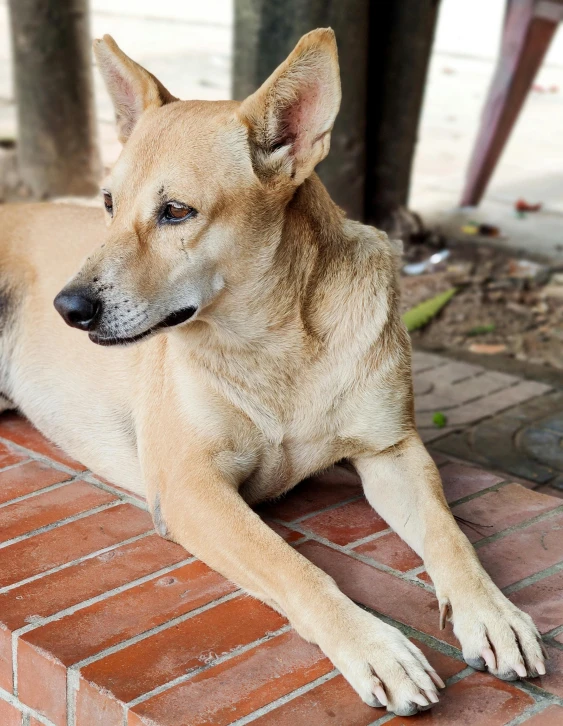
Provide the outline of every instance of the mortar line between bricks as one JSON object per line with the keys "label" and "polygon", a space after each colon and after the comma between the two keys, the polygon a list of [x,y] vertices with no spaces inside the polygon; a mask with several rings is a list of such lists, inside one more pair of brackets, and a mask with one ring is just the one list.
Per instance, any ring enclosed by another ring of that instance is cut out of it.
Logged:
{"label": "mortar line between bricks", "polygon": [[506,726],[518,726],[528,720],[529,718],[538,714],[550,707],[553,703],[549,701],[539,700],[525,708],[523,712],[507,723]]}
{"label": "mortar line between bricks", "polygon": [[113,494],[125,501],[143,509],[148,510],[148,505],[127,492],[100,481],[93,472],[87,469],[83,471],[79,472],[48,457],[32,450],[15,443],[8,439],[0,437],[0,443],[9,444],[16,452],[26,454],[28,459],[0,470],[0,472],[32,461],[37,461],[58,470],[86,480],[87,482]]}
{"label": "mortar line between bricks", "polygon": [[264,636],[244,645],[238,647],[228,653],[218,657],[209,663],[194,669],[170,681],[155,688],[127,703],[129,710],[151,698],[167,691],[189,680],[195,676],[200,674],[251,650],[290,631],[292,627],[289,623],[274,631],[267,632]]}
{"label": "mortar line between bricks", "polygon": [[23,461],[18,461],[13,464],[8,465],[0,468],[0,474],[4,473],[4,472],[18,468],[22,466],[31,462],[31,461],[30,457],[26,459],[21,460]]}
{"label": "mortar line between bricks", "polygon": [[[534,482],[516,474],[511,474],[498,468],[499,464],[487,463],[481,463],[466,458],[462,458],[458,455],[451,453],[446,453],[438,449],[434,449],[435,452],[448,457],[449,461],[447,463],[453,463],[483,471],[503,479],[509,477],[504,483],[508,484],[513,483],[520,484],[531,491],[535,491],[539,487],[543,485],[539,482]],[[453,504],[463,503],[460,499],[452,503]],[[428,445],[430,449],[435,441]],[[471,498],[474,498],[474,495],[467,495]],[[485,492],[489,490],[481,490]],[[446,466],[447,464],[441,465]]]}
{"label": "mortar line between bricks", "polygon": [[[507,479],[491,485],[491,486],[460,498],[447,503],[451,510],[453,506],[457,506],[476,499],[480,497],[484,494],[499,490],[510,484],[515,484],[513,480]],[[484,471],[475,467],[474,467],[479,471]]]}
{"label": "mortar line between bricks", "polygon": [[502,589],[502,592],[507,596],[552,575],[557,573],[563,569],[563,562],[551,566],[545,569],[508,586]]}
{"label": "mortar line between bricks", "polygon": [[[562,632],[563,632],[563,625],[560,625],[545,633],[544,633],[543,637],[546,638],[552,638],[558,635]],[[563,646],[563,644],[557,643],[561,646]]]}
{"label": "mortar line between bricks", "polygon": [[[324,545],[345,555],[357,560],[378,570],[397,577],[404,581],[415,585],[434,594],[434,590],[429,584],[422,581],[409,578],[404,573],[385,565],[354,551],[349,550],[344,546],[339,545],[319,535],[307,530],[294,522],[291,527],[302,534],[307,535],[311,540]],[[285,524],[285,522],[272,518],[272,520],[280,524]]]}
{"label": "mortar line between bricks", "polygon": [[36,720],[45,726],[54,726],[56,725],[44,716],[30,707],[22,703],[17,697],[0,687],[0,697],[7,702],[29,716],[33,716]]}
{"label": "mortar line between bricks", "polygon": [[[413,366],[412,370],[413,376],[418,376],[423,374],[429,371],[434,370],[441,368],[446,365],[448,361],[444,361],[437,365],[429,365],[425,367],[418,368],[415,370]],[[435,385],[432,382],[431,385]]]}
{"label": "mortar line between bricks", "polygon": [[336,667],[334,670],[306,684],[258,709],[252,713],[240,718],[230,724],[230,726],[245,726],[263,715],[271,712],[300,696],[331,680],[341,673]]}
{"label": "mortar line between bricks", "polygon": [[362,545],[373,541],[380,538],[393,532],[393,531],[389,526],[388,528],[379,532],[367,536],[354,541],[344,546],[346,550],[351,550],[357,547]]}
{"label": "mortar line between bricks", "polygon": [[[370,723],[368,726],[380,726],[388,722],[393,718],[396,716],[392,713],[387,713],[386,715]],[[401,726],[405,726],[402,723]]]}
{"label": "mortar line between bricks", "polygon": [[542,513],[537,516],[511,526],[488,537],[482,539],[473,544],[475,549],[479,549],[487,544],[497,541],[512,533],[526,528],[531,525],[551,518],[563,512],[563,504],[553,509]]}
{"label": "mortar line between bricks", "polygon": [[[531,401],[553,393],[555,388],[551,387],[546,391],[537,395],[532,395],[518,403],[512,403],[493,412],[480,415],[469,421],[453,424],[449,424],[450,430],[444,432],[444,434],[427,443],[432,447],[437,441],[441,441],[444,437],[452,433],[463,431],[483,422],[494,418],[517,406],[526,404]],[[530,379],[520,379],[517,385],[534,381]],[[426,429],[431,428],[427,426],[417,426],[417,428]],[[438,449],[438,452],[449,456],[451,455]],[[506,390],[517,386],[513,385],[502,390]],[[475,462],[464,462],[475,465]],[[467,404],[461,404],[458,409]],[[487,394],[491,396],[497,394]],[[496,393],[503,392],[498,390]]]}
{"label": "mortar line between bricks", "polygon": [[32,622],[14,631],[11,635],[18,637],[38,628],[73,614],[77,612],[101,601],[107,601],[112,597],[126,591],[167,574],[196,561],[196,558],[192,556],[171,565],[166,566],[117,587],[107,590],[100,594],[87,599],[76,604],[45,617],[39,617]]}
{"label": "mortar line between bricks", "polygon": [[552,705],[559,705],[563,706],[563,698],[559,697],[544,689],[528,681],[518,679],[511,682],[512,686],[532,697],[536,701],[547,702]]}
{"label": "mortar line between bricks", "polygon": [[[448,388],[467,381],[473,379],[477,378],[488,372],[484,367],[480,370],[474,371],[474,372],[452,380],[448,380],[447,383]],[[437,385],[436,382],[432,382],[433,388],[433,392]],[[519,382],[522,379],[517,379],[515,383]],[[436,369],[443,367],[441,366],[437,366]],[[427,369],[427,371],[432,369]]]}
{"label": "mortar line between bricks", "polygon": [[62,482],[58,482],[54,484],[45,486],[41,489],[16,497],[6,502],[0,503],[0,511],[10,505],[25,501],[60,488],[67,486],[81,480],[80,476],[76,476]]}
{"label": "mortar line between bricks", "polygon": [[118,497],[124,501],[144,510],[149,511],[148,503],[144,499],[140,499],[137,495],[128,492],[101,481],[91,472],[85,472],[82,478],[91,484]]}
{"label": "mortar line between bricks", "polygon": [[[73,475],[77,474],[77,470],[53,459],[46,455],[40,453],[16,443],[9,439],[0,436],[0,442],[13,448],[17,452],[25,454],[28,458],[48,465],[54,468]],[[85,470],[81,473],[85,474],[89,470]],[[64,453],[61,449],[61,453],[64,454]]]}
{"label": "mortar line between bricks", "polygon": [[106,648],[93,655],[78,662],[69,667],[68,671],[78,671],[82,668],[144,640],[163,631],[180,624],[204,612],[233,599],[244,596],[251,597],[246,593],[238,588],[236,590],[203,605],[188,612],[178,616],[145,631]]}
{"label": "mortar line between bricks", "polygon": [[19,581],[10,585],[0,588],[0,595],[10,591],[63,570],[99,556],[118,548],[133,543],[150,535],[156,533],[153,529],[148,531],[101,549],[95,551],[77,559],[65,563]]}
{"label": "mortar line between bricks", "polygon": [[420,574],[426,570],[426,566],[423,564],[419,566],[411,569],[405,572],[404,574],[407,575],[412,578],[415,578]]}
{"label": "mortar line between bricks", "polygon": [[128,590],[174,571],[178,568],[197,560],[194,556],[175,564],[161,569],[125,584],[107,591],[69,607],[51,615],[37,620],[13,631],[11,635],[14,693],[18,694],[18,644],[20,637],[34,630],[64,618],[97,603],[106,601],[110,598]]}
{"label": "mortar line between bricks", "polygon": [[[337,508],[360,500],[364,498],[364,494],[360,494],[327,506],[296,518],[292,520],[287,520],[277,519],[278,523],[293,527],[294,524],[298,524],[306,520],[315,516]],[[274,519],[271,516],[270,519]]]}
{"label": "mortar line between bricks", "polygon": [[[457,408],[460,408],[466,405],[470,405],[488,396],[496,394],[514,387],[523,382],[521,378],[507,385],[500,385],[500,387],[489,391],[484,395],[482,394],[470,399],[451,405],[452,406],[438,407],[444,411],[451,411]],[[484,371],[480,373],[447,385],[447,389],[451,389],[452,386],[455,386],[459,383],[463,383],[467,381],[482,377],[488,371]],[[428,409],[416,409],[416,414],[429,413],[436,410],[436,407]]]}
{"label": "mortar line between bricks", "polygon": [[68,517],[59,520],[55,522],[36,529],[23,535],[18,536],[0,544],[0,549],[13,545],[31,538],[35,536],[55,529],[59,527],[85,518],[123,504],[122,500],[116,500]]}
{"label": "mortar line between bricks", "polygon": [[323,541],[322,537],[317,539],[319,542],[333,549],[376,569],[396,577],[403,581],[421,588],[432,594],[435,594],[434,587],[420,579],[409,577],[407,573],[401,572],[354,551],[348,551],[344,548],[329,541],[330,540]]}

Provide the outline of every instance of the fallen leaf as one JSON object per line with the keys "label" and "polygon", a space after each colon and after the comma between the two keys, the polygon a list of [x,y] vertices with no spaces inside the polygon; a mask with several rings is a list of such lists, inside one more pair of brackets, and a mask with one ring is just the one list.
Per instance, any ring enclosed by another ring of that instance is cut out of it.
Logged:
{"label": "fallen leaf", "polygon": [[438,428],[442,428],[446,426],[447,422],[447,416],[441,412],[435,412],[432,417],[433,424]]}
{"label": "fallen leaf", "polygon": [[423,302],[407,311],[403,316],[403,319],[409,332],[411,332],[425,326],[430,320],[436,316],[455,294],[458,288],[450,288],[450,289],[431,298],[423,301]]}
{"label": "fallen leaf", "polygon": [[485,355],[494,355],[502,353],[506,351],[507,347],[503,344],[492,344],[478,343],[474,343],[469,346],[469,351],[476,354]]}
{"label": "fallen leaf", "polygon": [[468,336],[475,336],[489,333],[494,331],[496,327],[495,324],[487,324],[483,325],[478,325],[470,329],[467,333]]}

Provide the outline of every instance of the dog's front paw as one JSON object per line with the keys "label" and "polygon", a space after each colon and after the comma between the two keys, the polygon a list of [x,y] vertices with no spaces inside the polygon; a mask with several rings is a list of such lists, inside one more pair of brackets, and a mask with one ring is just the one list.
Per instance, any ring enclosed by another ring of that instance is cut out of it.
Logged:
{"label": "dog's front paw", "polygon": [[376,707],[386,706],[389,711],[401,716],[408,716],[427,709],[439,700],[436,686],[444,687],[444,683],[418,648],[411,643],[400,631],[380,621],[358,607],[343,629],[332,642],[332,647],[325,649],[332,660],[366,704]]}
{"label": "dog's front paw", "polygon": [[[495,586],[481,591],[477,597],[468,597],[453,606],[453,621],[454,631],[462,646],[464,658],[467,664],[478,670],[487,670],[503,680],[511,680],[545,674],[544,653],[540,635],[530,616],[520,610],[507,599]],[[447,603],[441,603],[442,613],[447,607]]]}

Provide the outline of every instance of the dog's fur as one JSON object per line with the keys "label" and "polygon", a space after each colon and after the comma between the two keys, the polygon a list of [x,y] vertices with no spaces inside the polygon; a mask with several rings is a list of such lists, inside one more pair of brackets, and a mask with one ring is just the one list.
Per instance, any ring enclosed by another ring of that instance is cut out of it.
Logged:
{"label": "dog's fur", "polygon": [[[94,45],[98,63],[114,102],[123,151],[105,186],[113,199],[113,218],[94,209],[55,205],[20,205],[2,209],[0,259],[0,387],[4,407],[17,406],[41,431],[97,473],[147,497],[158,529],[250,592],[285,614],[302,637],[319,644],[368,705],[382,704],[405,716],[436,703],[438,678],[421,653],[400,632],[362,610],[339,591],[334,582],[274,533],[248,506],[284,493],[304,478],[345,458],[358,470],[369,502],[423,559],[434,583],[442,617],[450,617],[468,663],[508,679],[545,672],[538,634],[530,618],[510,603],[491,582],[452,516],[443,495],[439,474],[417,435],[414,422],[409,339],[398,313],[397,251],[382,232],[344,218],[313,171],[326,154],[340,99],[337,53],[332,30],[317,30],[303,37],[294,51],[257,92],[243,102],[181,102],[123,53],[108,36]],[[53,298],[72,276],[63,293],[93,296],[103,306],[88,335],[65,325],[52,306]],[[178,224],[161,218],[170,201],[196,209]],[[157,331],[157,326],[178,310],[196,311],[189,321]],[[149,331],[139,344],[108,347],[93,344],[124,343]]]}

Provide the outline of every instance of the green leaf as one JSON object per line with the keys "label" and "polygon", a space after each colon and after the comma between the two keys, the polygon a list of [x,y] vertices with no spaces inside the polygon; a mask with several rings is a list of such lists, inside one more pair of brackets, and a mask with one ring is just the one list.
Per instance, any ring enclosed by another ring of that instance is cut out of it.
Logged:
{"label": "green leaf", "polygon": [[467,333],[468,336],[476,336],[489,333],[494,331],[496,327],[495,324],[487,324],[483,325],[478,325],[470,329]]}
{"label": "green leaf", "polygon": [[432,320],[457,292],[457,288],[450,288],[450,289],[434,297],[424,301],[408,311],[403,315],[403,319],[409,332],[411,332],[425,326]]}
{"label": "green leaf", "polygon": [[434,424],[437,428],[441,428],[445,427],[447,423],[447,419],[446,415],[441,412],[435,412],[433,415],[432,420]]}

